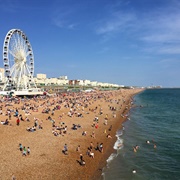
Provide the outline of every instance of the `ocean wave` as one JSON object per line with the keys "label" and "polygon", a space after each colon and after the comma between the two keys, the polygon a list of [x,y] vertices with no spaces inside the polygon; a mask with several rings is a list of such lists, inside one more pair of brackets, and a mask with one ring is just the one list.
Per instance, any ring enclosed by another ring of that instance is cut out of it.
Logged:
{"label": "ocean wave", "polygon": [[123,135],[123,129],[122,131],[121,129],[116,132],[116,137],[119,137]]}
{"label": "ocean wave", "polygon": [[115,143],[113,148],[116,150],[122,149],[123,147],[123,139],[120,138],[119,137]]}
{"label": "ocean wave", "polygon": [[[117,141],[115,143],[113,148],[116,150],[118,150],[122,149],[123,147],[123,139],[121,137],[123,134],[123,130],[118,130],[116,133]],[[118,156],[118,152],[118,151],[117,152],[117,153],[112,153],[107,160],[107,168],[108,166],[109,161],[110,162]]]}
{"label": "ocean wave", "polygon": [[118,130],[116,133],[117,141],[115,143],[113,148],[116,150],[122,149],[123,147],[123,139],[121,137],[123,134],[123,130]]}
{"label": "ocean wave", "polygon": [[111,162],[115,157],[116,159],[117,154],[116,153],[112,153],[107,160],[107,163]]}

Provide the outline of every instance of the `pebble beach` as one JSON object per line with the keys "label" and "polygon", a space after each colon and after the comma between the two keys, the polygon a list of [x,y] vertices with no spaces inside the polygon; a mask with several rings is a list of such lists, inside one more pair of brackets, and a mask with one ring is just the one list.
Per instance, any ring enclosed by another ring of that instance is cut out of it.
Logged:
{"label": "pebble beach", "polygon": [[[106,165],[106,161],[112,152],[114,151],[113,146],[116,140],[116,133],[117,129],[122,128],[122,124],[128,117],[128,112],[133,103],[133,96],[142,91],[142,89],[123,89],[114,91],[100,91],[73,93],[68,93],[56,94],[49,96],[42,96],[31,98],[22,98],[16,97],[10,98],[2,97],[0,101],[0,108],[1,106],[0,117],[1,122],[0,127],[1,140],[0,138],[0,179],[7,180],[11,179],[24,180],[37,180],[41,179],[45,180],[74,179],[102,179],[102,170]],[[28,146],[31,153],[23,155],[23,151],[20,151],[19,144],[27,150]],[[19,119],[19,126],[17,123]],[[67,149],[65,151],[65,145]]]}

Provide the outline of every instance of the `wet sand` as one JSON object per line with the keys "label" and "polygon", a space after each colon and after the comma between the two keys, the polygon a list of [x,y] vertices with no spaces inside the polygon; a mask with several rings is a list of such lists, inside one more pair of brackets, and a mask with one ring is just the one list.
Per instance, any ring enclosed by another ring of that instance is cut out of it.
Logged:
{"label": "wet sand", "polygon": [[[0,115],[0,120],[3,121],[8,118],[7,114],[7,108],[11,109],[11,119],[9,121],[11,125],[4,125],[0,124],[0,132],[1,136],[0,143],[0,179],[7,180],[11,179],[14,174],[17,180],[22,179],[30,180],[43,179],[53,180],[66,179],[102,179],[101,175],[103,167],[105,167],[107,159],[113,151],[113,146],[116,139],[115,135],[117,130],[122,127],[122,123],[127,119],[128,112],[131,107],[132,97],[136,94],[142,91],[142,89],[122,89],[118,91],[104,92],[96,92],[81,94],[62,94],[61,96],[57,97],[52,96],[47,98],[31,99],[27,99],[23,101],[18,100],[10,102],[1,102],[2,108],[2,115]],[[20,115],[21,113],[24,120],[26,115],[30,121],[20,121],[20,125],[18,127],[16,124],[17,117],[13,116],[17,107]],[[19,149],[19,143],[26,147],[30,147],[30,155],[22,156],[22,153]],[[57,125],[60,128],[67,126],[67,132],[59,135],[55,136],[52,132],[60,133],[60,131],[56,129]],[[87,150],[91,142],[95,146],[91,149],[94,154],[94,158],[87,155]],[[36,119],[37,121],[38,125],[35,132],[30,132],[25,129],[28,127],[33,127]],[[103,153],[95,149],[98,143],[103,143]],[[86,165],[81,167],[80,162],[80,154],[82,154]],[[66,143],[68,147],[68,153],[66,156],[62,151]],[[22,107],[26,107],[31,114],[27,115]],[[77,130],[72,130],[73,124],[78,125]],[[57,109],[52,112],[52,108],[61,106],[60,110]],[[46,109],[50,109],[49,113],[43,113],[41,112]],[[81,135],[83,131],[87,132],[86,136]],[[95,117],[98,117],[98,123],[94,121]],[[44,128],[38,129],[39,123]],[[76,151],[79,144],[80,146],[80,151]],[[108,133],[113,138],[107,138]],[[107,125],[105,125],[105,118],[107,118]],[[109,130],[110,126],[112,126],[111,132]],[[91,136],[95,134],[95,139]],[[50,115],[51,120],[47,119]],[[100,110],[102,113],[100,116]]]}

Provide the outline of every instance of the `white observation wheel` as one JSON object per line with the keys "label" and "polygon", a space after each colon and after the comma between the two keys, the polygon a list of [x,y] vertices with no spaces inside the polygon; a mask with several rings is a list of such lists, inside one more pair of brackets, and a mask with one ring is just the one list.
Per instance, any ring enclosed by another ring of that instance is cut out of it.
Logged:
{"label": "white observation wheel", "polygon": [[7,34],[4,41],[3,48],[3,57],[5,73],[6,82],[5,83],[4,90],[15,90],[17,91],[22,90],[26,90],[32,88],[37,88],[33,78],[34,72],[34,57],[32,48],[30,43],[27,37],[24,33],[24,32],[19,29],[11,29]]}

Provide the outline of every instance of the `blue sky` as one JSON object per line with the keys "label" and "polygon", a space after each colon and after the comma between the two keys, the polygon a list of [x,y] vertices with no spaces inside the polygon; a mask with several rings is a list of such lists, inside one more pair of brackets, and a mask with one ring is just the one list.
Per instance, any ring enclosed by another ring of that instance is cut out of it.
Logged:
{"label": "blue sky", "polygon": [[[7,32],[11,29],[21,29],[28,37],[33,49],[35,61],[35,75],[38,73],[45,73],[49,77],[58,77],[63,75],[67,75],[69,79],[88,79],[92,81],[106,82],[118,84],[142,86],[157,85],[161,85],[164,87],[180,87],[180,9],[180,0],[5,0],[0,0],[0,42],[3,50],[3,42]],[[3,61],[1,61],[0,66],[3,67]]]}

